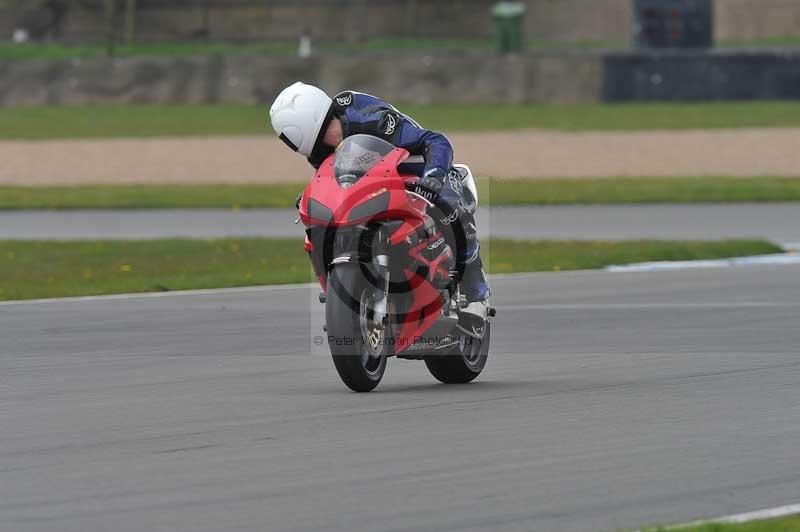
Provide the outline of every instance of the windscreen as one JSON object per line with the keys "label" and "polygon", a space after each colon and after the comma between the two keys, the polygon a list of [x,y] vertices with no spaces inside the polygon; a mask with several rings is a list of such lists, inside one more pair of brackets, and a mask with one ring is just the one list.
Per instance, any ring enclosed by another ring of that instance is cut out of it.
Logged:
{"label": "windscreen", "polygon": [[340,183],[349,181],[353,182],[362,177],[375,166],[389,153],[396,148],[392,144],[379,138],[368,135],[354,135],[345,139],[337,148],[334,160],[334,175]]}

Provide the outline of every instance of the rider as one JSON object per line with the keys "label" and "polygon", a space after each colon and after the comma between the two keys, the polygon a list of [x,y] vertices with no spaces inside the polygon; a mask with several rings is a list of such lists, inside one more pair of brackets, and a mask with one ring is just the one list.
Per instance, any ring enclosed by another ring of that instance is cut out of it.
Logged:
{"label": "rider", "polygon": [[450,142],[443,134],[424,129],[414,120],[383,100],[367,94],[353,91],[341,92],[332,99],[322,90],[314,86],[298,82],[282,90],[270,108],[271,123],[279,138],[293,150],[305,156],[314,168],[318,168],[322,163],[347,136],[358,134],[368,134],[384,139],[396,146],[408,150],[412,156],[417,156],[418,162],[404,165],[422,178],[419,182],[420,187],[436,192],[456,210],[466,238],[466,249],[460,250],[460,259],[466,262],[462,283],[462,290],[470,303],[485,303],[490,294],[479,253],[480,248],[473,216],[462,207],[463,187],[458,172],[452,168],[453,151]]}

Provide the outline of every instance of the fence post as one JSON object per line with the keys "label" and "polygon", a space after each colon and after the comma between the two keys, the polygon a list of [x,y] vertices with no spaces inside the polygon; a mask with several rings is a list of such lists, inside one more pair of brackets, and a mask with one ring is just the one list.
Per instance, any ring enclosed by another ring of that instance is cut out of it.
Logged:
{"label": "fence post", "polygon": [[115,30],[116,0],[104,0],[105,15],[106,21],[106,52],[108,57],[114,57],[116,32]]}
{"label": "fence post", "polygon": [[126,0],[125,27],[125,41],[127,45],[131,45],[135,41],[136,29],[136,22],[137,0]]}

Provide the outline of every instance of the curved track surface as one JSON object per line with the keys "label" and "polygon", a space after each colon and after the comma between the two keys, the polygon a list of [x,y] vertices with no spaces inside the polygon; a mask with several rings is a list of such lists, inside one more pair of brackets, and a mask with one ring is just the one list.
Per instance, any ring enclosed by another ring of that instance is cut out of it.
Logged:
{"label": "curved track surface", "polygon": [[289,530],[608,530],[746,511],[793,502],[800,490],[800,356],[800,286],[797,268],[756,267],[639,274],[584,272],[494,277],[499,314],[493,333],[493,355],[483,377],[468,386],[436,384],[421,362],[391,360],[385,380],[375,393],[357,395],[344,390],[324,349],[311,340],[321,331],[322,310],[312,286],[243,289],[212,292],[1,304],[0,322],[0,531]]}
{"label": "curved track surface", "polygon": [[[547,206],[543,207],[503,207],[479,210],[478,219],[481,234],[507,238],[548,239],[681,239],[766,238],[782,243],[800,243],[800,203],[741,203],[740,204]],[[293,237],[302,235],[303,226],[290,223],[297,215],[294,209],[230,210],[188,210],[122,211],[22,211],[0,212],[0,239],[137,239],[175,237],[200,238],[257,236],[270,237]]]}

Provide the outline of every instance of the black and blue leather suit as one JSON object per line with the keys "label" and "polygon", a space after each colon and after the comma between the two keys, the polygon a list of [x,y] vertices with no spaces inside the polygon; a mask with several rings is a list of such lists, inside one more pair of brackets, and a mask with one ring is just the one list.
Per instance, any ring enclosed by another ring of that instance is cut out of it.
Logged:
{"label": "black and blue leather suit", "polygon": [[[483,301],[489,294],[489,289],[484,277],[479,253],[480,247],[473,215],[463,208],[463,187],[457,171],[452,168],[454,149],[445,135],[424,128],[410,117],[402,113],[389,103],[370,95],[353,91],[345,91],[334,96],[328,118],[323,125],[324,132],[333,117],[340,120],[344,138],[358,134],[367,134],[381,138],[398,147],[408,150],[411,157],[401,165],[400,171],[440,180],[441,186],[440,197],[458,212],[458,220],[464,232],[466,245],[459,248],[459,260],[467,264],[462,286],[469,301]],[[335,150],[322,142],[318,142],[308,160],[316,169]]]}

